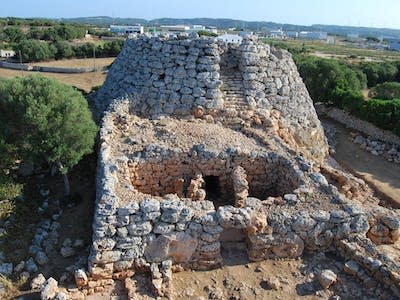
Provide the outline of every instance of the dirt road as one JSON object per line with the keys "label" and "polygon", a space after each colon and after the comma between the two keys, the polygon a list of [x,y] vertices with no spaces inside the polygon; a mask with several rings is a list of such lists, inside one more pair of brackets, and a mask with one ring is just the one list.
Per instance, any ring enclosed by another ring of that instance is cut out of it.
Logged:
{"label": "dirt road", "polygon": [[375,156],[368,152],[362,149],[356,144],[351,141],[351,131],[339,123],[329,119],[323,119],[322,122],[327,122],[334,125],[337,131],[336,136],[337,143],[336,148],[336,154],[332,156],[345,168],[372,185],[379,192],[392,199],[400,205],[400,164],[386,161],[385,159],[379,156]]}

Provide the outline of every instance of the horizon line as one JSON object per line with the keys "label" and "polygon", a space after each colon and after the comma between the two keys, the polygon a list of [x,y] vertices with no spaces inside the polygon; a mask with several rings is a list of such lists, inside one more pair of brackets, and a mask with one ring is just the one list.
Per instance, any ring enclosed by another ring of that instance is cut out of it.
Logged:
{"label": "horizon line", "polygon": [[147,21],[147,22],[162,19],[175,19],[188,20],[199,19],[222,20],[229,20],[241,22],[258,22],[273,23],[281,25],[289,25],[309,27],[321,25],[324,26],[335,26],[357,28],[365,28],[396,30],[400,30],[400,28],[384,27],[377,27],[361,25],[362,26],[350,25],[328,24],[319,23],[307,25],[303,24],[287,23],[278,22],[274,21],[260,20],[254,20],[236,19],[224,17],[217,18],[203,17],[180,18],[174,17],[161,17],[152,19],[148,19],[139,17],[114,17],[103,15],[105,16],[80,16],[70,17],[72,16],[66,17],[29,17],[7,16],[0,16],[0,18],[6,18],[29,19],[46,19],[53,20],[68,19],[91,18],[99,18],[122,19],[139,19]]}

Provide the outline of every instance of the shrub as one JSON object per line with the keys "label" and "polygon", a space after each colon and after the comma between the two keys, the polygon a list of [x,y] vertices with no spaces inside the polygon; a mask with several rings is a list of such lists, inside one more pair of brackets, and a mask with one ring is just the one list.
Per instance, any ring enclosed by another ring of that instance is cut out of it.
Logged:
{"label": "shrub", "polygon": [[359,67],[362,72],[366,74],[368,82],[368,86],[371,87],[375,86],[380,83],[386,82],[395,81],[398,76],[399,71],[397,66],[397,62],[393,63],[395,62],[374,63],[369,62],[367,63],[362,63]]}
{"label": "shrub", "polygon": [[13,48],[15,52],[21,51],[22,59],[25,62],[39,61],[43,61],[47,60],[54,59],[57,52],[57,49],[52,45],[47,44],[49,43],[31,39],[23,40],[14,46]]}
{"label": "shrub", "polygon": [[72,47],[68,42],[64,41],[56,41],[53,45],[56,49],[56,59],[70,58],[74,56],[75,54],[75,53]]}
{"label": "shrub", "polygon": [[213,37],[217,37],[218,35],[214,33],[204,30],[200,30],[197,32],[199,36],[204,36]]}
{"label": "shrub", "polygon": [[332,105],[340,107],[342,106],[340,95],[345,91],[359,91],[366,85],[365,78],[362,74],[351,69],[347,64],[332,60],[319,58],[308,56],[296,56],[295,59],[299,72],[305,83],[312,99],[316,102],[325,102]]}
{"label": "shrub", "polygon": [[379,84],[374,87],[370,90],[370,96],[377,99],[389,100],[397,98],[398,100],[400,97],[400,83],[398,82],[384,82],[386,83]]}
{"label": "shrub", "polygon": [[25,39],[26,37],[26,36],[20,28],[16,27],[8,27],[3,30],[4,41],[11,43],[17,43]]}

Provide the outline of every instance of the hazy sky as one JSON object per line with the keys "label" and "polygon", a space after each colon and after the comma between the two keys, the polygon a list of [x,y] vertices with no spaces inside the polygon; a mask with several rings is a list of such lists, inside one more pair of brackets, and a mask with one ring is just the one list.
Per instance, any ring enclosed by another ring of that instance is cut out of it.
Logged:
{"label": "hazy sky", "polygon": [[50,17],[54,18],[65,17],[93,16],[132,17],[151,19],[164,17],[177,18],[209,17],[214,18],[228,18],[259,21],[261,20],[304,25],[319,24],[329,24],[358,26],[400,28],[400,0],[194,0],[71,0],[26,0],[12,1],[2,0],[0,7],[0,16],[37,17]]}

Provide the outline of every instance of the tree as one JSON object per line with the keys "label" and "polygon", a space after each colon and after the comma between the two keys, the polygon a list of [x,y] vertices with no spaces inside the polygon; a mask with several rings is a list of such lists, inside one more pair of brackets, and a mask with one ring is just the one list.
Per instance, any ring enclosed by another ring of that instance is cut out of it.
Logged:
{"label": "tree", "polygon": [[37,164],[46,163],[51,166],[56,166],[63,176],[66,196],[70,194],[69,183],[67,173],[83,156],[92,152],[97,129],[86,101],[80,92],[70,86],[60,83],[53,79],[35,75],[22,78],[0,80],[0,129],[0,134],[5,144],[12,144],[16,147],[18,156],[24,159],[29,159]]}
{"label": "tree", "polygon": [[210,32],[205,30],[200,30],[196,33],[200,36],[215,37],[219,36],[215,33]]}
{"label": "tree", "polygon": [[373,98],[387,100],[395,99],[395,98],[399,99],[400,97],[400,83],[398,82],[386,82],[377,85],[371,89],[369,95]]}
{"label": "tree", "polygon": [[366,37],[367,42],[371,42],[378,43],[380,42],[380,39],[376,37],[372,36],[367,36],[369,37]]}
{"label": "tree", "polygon": [[14,46],[13,48],[16,52],[21,51],[23,62],[40,61],[54,59],[57,49],[52,45],[47,44],[46,42],[35,40],[30,39],[28,40],[23,40]]}
{"label": "tree", "polygon": [[295,56],[298,69],[300,74],[304,81],[312,99],[316,102],[328,102],[328,103],[338,107],[342,107],[342,96],[344,92],[353,91],[360,91],[364,86],[366,84],[365,79],[360,73],[353,70],[347,65],[338,61],[307,56]]}
{"label": "tree", "polygon": [[35,27],[30,29],[28,36],[31,39],[35,39],[40,40],[44,39],[44,30],[42,28],[38,27]]}
{"label": "tree", "polygon": [[8,27],[4,29],[3,33],[6,41],[11,43],[20,42],[20,41],[25,39],[26,37],[22,30],[20,28],[16,27]]}
{"label": "tree", "polygon": [[399,75],[398,64],[397,62],[393,62],[375,63],[367,62],[369,63],[362,63],[360,66],[361,70],[366,74],[368,81],[368,87],[372,87],[380,83],[391,81],[395,81]]}
{"label": "tree", "polygon": [[74,56],[75,54],[73,50],[71,45],[68,42],[64,41],[56,41],[53,45],[56,49],[56,59],[70,58]]}

